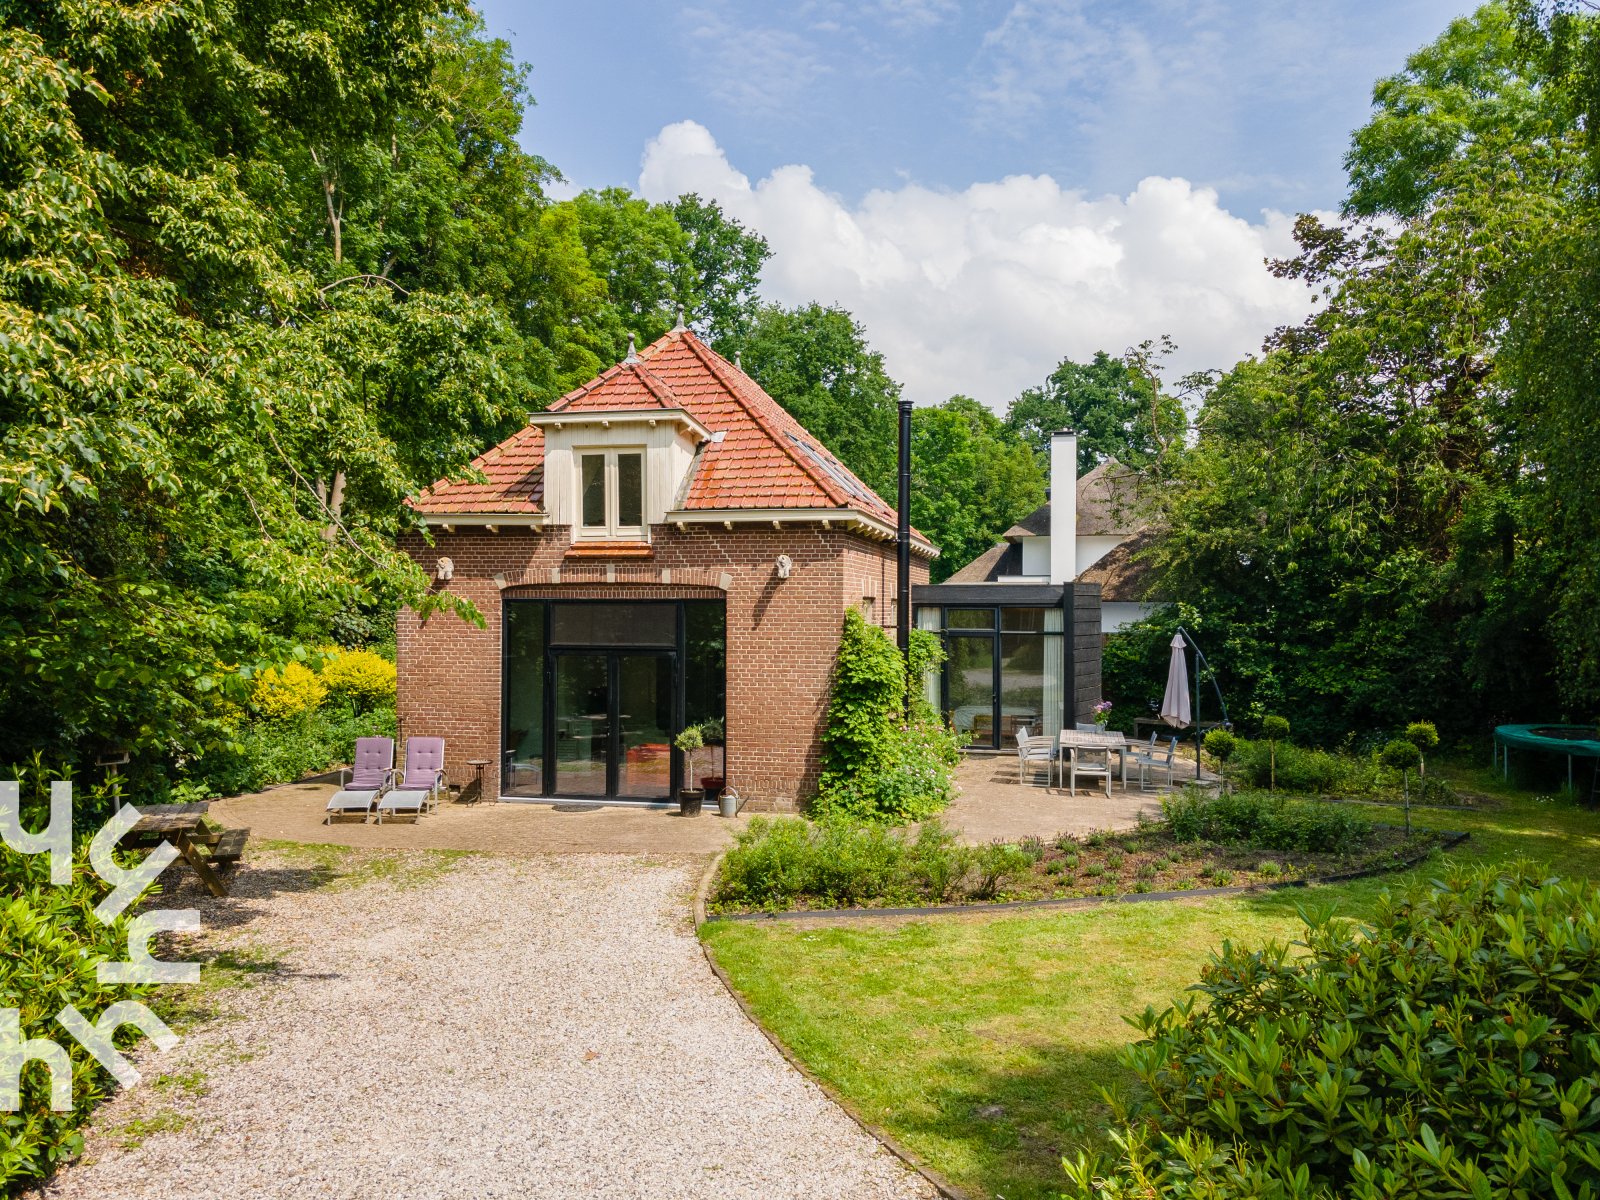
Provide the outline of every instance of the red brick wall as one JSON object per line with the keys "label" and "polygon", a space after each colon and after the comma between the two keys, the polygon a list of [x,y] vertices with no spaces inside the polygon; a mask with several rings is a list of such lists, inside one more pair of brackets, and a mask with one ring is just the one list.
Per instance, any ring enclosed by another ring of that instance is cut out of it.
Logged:
{"label": "red brick wall", "polygon": [[[473,778],[467,759],[486,759],[485,788],[499,793],[502,596],[638,599],[725,597],[727,606],[727,778],[756,808],[790,810],[814,791],[826,694],[845,608],[871,597],[874,622],[893,628],[894,546],[812,524],[776,529],[655,526],[650,558],[568,559],[570,532],[562,527],[538,533],[521,528],[436,530],[432,547],[411,535],[401,545],[432,575],[439,557],[453,559],[453,581],[434,585],[471,600],[487,620],[481,630],[449,614],[434,614],[424,623],[409,609],[398,620],[399,714],[401,733],[443,735],[447,744],[447,766],[452,782],[464,784]],[[794,562],[791,578],[779,581],[774,561],[784,553]],[[913,582],[927,582],[926,564],[913,558]]]}

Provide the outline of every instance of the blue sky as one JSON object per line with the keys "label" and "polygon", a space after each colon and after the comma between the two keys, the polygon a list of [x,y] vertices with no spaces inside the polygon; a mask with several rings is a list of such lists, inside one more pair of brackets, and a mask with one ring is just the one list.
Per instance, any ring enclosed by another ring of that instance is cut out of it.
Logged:
{"label": "blue sky", "polygon": [[665,124],[691,118],[710,129],[740,169],[758,176],[786,163],[808,163],[825,187],[849,197],[909,180],[950,189],[1015,173],[1042,173],[1090,191],[1125,192],[1147,174],[1174,175],[1217,188],[1227,209],[1248,217],[1263,208],[1334,208],[1342,191],[1340,160],[1351,128],[1363,121],[1374,82],[1468,8],[1459,1],[1268,3],[1144,0],[1128,3],[901,0],[764,4],[746,2],[541,4],[525,0],[481,0],[486,20],[533,69],[532,89],[539,106],[528,120],[527,141],[582,187],[634,183],[644,143]]}
{"label": "blue sky", "polygon": [[539,4],[526,0],[478,0],[488,24],[532,70],[524,145],[553,162],[576,188],[625,185],[657,199],[696,189],[766,235],[776,251],[763,280],[770,300],[840,303],[856,314],[915,399],[932,401],[959,390],[999,406],[1067,353],[1076,358],[1170,332],[1183,348],[1177,367],[1230,366],[1277,324],[1303,316],[1309,299],[1265,275],[1262,257],[1290,252],[1293,213],[1337,208],[1343,194],[1342,158],[1350,131],[1367,117],[1372,85],[1469,8],[1456,0],[1243,3],[1239,0],[975,0],[811,0],[781,5],[746,2]]}

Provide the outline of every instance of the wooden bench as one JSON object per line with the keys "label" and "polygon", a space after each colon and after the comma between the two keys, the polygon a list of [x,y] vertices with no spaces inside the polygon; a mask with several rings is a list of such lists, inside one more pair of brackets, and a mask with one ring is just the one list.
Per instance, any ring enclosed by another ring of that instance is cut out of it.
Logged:
{"label": "wooden bench", "polygon": [[210,861],[218,865],[226,865],[235,864],[241,859],[250,834],[248,827],[223,830],[210,852]]}

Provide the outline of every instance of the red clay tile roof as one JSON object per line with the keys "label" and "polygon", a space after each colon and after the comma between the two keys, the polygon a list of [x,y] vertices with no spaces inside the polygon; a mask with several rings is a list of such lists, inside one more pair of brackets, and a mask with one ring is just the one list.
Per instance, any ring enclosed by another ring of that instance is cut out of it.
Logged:
{"label": "red clay tile roof", "polygon": [[[757,508],[854,509],[894,527],[896,512],[856,477],[757,384],[687,331],[673,331],[639,352],[637,363],[622,362],[551,405],[549,412],[646,408],[683,409],[722,439],[704,443],[697,453],[682,506],[686,510]],[[437,482],[411,503],[428,514],[470,513],[487,514],[539,512],[542,498],[543,434],[530,426],[475,460],[472,465],[488,477],[488,484]]]}

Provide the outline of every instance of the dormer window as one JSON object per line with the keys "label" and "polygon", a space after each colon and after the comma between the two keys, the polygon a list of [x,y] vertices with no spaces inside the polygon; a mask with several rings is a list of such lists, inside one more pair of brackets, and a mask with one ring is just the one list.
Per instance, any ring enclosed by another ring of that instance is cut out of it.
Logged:
{"label": "dormer window", "polygon": [[645,536],[644,507],[644,452],[642,448],[578,451],[579,536],[585,538],[632,539],[643,540]]}

